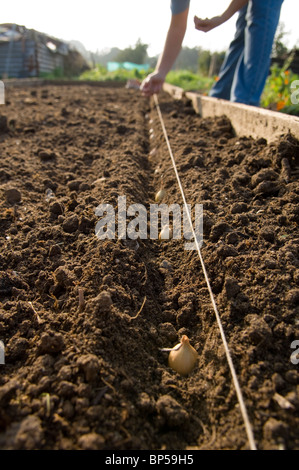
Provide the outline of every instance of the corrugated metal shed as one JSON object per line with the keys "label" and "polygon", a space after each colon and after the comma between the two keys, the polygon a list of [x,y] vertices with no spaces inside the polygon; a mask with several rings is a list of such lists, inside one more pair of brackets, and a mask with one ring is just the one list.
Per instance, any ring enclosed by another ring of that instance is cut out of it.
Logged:
{"label": "corrugated metal shed", "polygon": [[68,44],[50,36],[22,26],[14,24],[0,24],[0,78],[10,77],[14,78],[35,77],[39,76],[44,73],[50,73],[58,69],[64,72],[64,59],[70,52]]}

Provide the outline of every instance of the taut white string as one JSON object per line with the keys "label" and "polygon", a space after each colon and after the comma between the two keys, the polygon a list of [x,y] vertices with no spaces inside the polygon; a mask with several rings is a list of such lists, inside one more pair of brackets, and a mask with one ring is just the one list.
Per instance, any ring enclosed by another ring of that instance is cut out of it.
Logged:
{"label": "taut white string", "polygon": [[184,192],[177,169],[175,161],[168,137],[164,122],[160,108],[157,95],[154,93],[154,100],[165,138],[171,159],[172,163],[183,200],[183,201],[190,226],[194,239],[202,268],[211,299],[220,333],[224,347],[232,378],[239,404],[245,427],[251,451],[252,450],[257,450],[253,434],[252,426],[251,425],[241,389],[235,369],[221,320],[210,283],[196,235],[187,203]]}

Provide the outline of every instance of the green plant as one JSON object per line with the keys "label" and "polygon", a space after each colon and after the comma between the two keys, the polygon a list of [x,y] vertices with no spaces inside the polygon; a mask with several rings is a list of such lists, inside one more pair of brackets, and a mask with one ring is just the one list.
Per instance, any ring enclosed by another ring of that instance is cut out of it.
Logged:
{"label": "green plant", "polygon": [[116,81],[125,81],[129,79],[136,79],[143,80],[147,75],[150,71],[141,71],[136,69],[132,70],[127,70],[121,68],[113,72],[108,72],[107,68],[102,65],[98,64],[96,67],[91,70],[86,71],[80,75],[79,79],[82,80],[105,81],[115,80]]}
{"label": "green plant", "polygon": [[170,71],[166,79],[167,82],[174,85],[182,88],[186,91],[191,91],[191,90],[203,93],[203,94],[207,94],[216,79],[209,77],[207,77],[184,70],[179,70],[177,71]]}
{"label": "green plant", "polygon": [[293,104],[285,106],[282,110],[281,108],[281,112],[288,114],[293,115],[299,116],[299,104]]}
{"label": "green plant", "polygon": [[51,79],[65,78],[64,73],[62,67],[57,67],[51,72],[40,72],[39,76],[42,78]]}
{"label": "green plant", "polygon": [[291,102],[292,91],[291,86],[292,82],[299,79],[298,75],[292,72],[289,68],[292,58],[292,54],[281,68],[276,63],[271,67],[270,74],[267,79],[261,100],[261,106],[266,108],[291,114],[299,115],[299,106]]}

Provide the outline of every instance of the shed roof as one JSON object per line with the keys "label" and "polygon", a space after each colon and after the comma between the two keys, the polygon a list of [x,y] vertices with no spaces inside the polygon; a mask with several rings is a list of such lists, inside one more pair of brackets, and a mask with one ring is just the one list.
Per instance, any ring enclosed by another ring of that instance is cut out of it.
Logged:
{"label": "shed roof", "polygon": [[39,32],[33,29],[29,29],[24,26],[11,23],[7,23],[3,24],[0,24],[0,44],[3,43],[13,41],[13,42],[20,41],[25,39],[29,40],[33,40],[35,42],[43,44],[53,53],[57,53],[63,55],[67,55],[70,48],[69,44],[59,39],[53,37],[41,32]]}

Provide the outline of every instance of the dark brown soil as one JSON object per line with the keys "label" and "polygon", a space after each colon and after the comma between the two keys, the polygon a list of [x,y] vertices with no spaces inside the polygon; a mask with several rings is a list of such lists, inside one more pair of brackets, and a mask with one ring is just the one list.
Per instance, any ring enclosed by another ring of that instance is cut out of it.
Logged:
{"label": "dark brown soil", "polygon": [[[159,188],[162,174],[167,195],[164,202],[168,204],[182,202],[156,109],[136,91],[124,88],[49,85],[32,88],[7,88],[6,105],[1,107],[0,230],[0,338],[5,346],[5,365],[0,365],[0,445],[2,449],[148,449],[248,449],[248,441],[207,287],[196,251],[184,250],[184,240],[99,240],[94,233],[99,219],[94,212],[99,203],[107,203],[117,207],[118,196],[127,196],[127,205],[140,202],[148,208]],[[298,182],[299,143],[292,135],[284,135],[275,143],[235,136],[227,118],[203,119],[196,115],[188,101],[176,101],[163,93],[158,97],[188,204],[202,203],[204,211],[204,241],[202,253],[237,372],[258,449],[299,449],[299,365],[291,361],[292,342],[299,339]],[[198,366],[184,379],[167,366],[167,353],[160,350],[177,344],[183,334],[187,334],[199,354]],[[84,305],[78,303],[83,293]]]}

